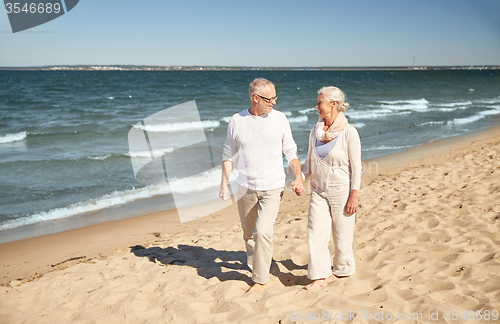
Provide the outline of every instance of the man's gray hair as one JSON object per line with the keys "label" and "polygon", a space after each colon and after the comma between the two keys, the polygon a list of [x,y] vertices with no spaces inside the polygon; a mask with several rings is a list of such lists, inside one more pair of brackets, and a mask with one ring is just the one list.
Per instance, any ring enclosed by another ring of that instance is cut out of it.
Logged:
{"label": "man's gray hair", "polygon": [[250,83],[249,88],[249,96],[251,100],[254,94],[258,94],[264,90],[267,86],[271,86],[274,87],[274,84],[266,79],[262,78],[258,78],[256,79]]}
{"label": "man's gray hair", "polygon": [[318,92],[318,95],[323,94],[328,102],[338,102],[338,109],[340,112],[344,112],[349,105],[350,104],[345,101],[345,95],[343,91],[336,87],[332,86],[327,86],[329,87],[325,87],[321,88]]}

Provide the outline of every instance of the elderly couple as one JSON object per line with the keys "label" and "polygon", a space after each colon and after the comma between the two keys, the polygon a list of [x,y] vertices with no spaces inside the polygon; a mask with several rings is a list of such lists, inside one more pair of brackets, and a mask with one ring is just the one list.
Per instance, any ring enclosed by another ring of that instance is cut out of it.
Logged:
{"label": "elderly couple", "polygon": [[[318,91],[318,101],[316,107],[319,114],[319,120],[310,133],[308,155],[302,169],[297,154],[297,147],[293,139],[289,122],[283,113],[273,110],[277,97],[274,84],[265,79],[256,79],[250,84],[249,91],[251,107],[233,115],[228,125],[227,136],[223,151],[222,178],[220,196],[223,200],[228,199],[228,179],[237,156],[239,173],[237,180],[238,184],[238,208],[247,254],[247,263],[252,272],[252,279],[254,283],[249,292],[262,291],[268,282],[273,250],[273,226],[276,219],[285,184],[285,176],[282,160],[283,153],[296,177],[291,186],[297,195],[301,195],[303,190],[303,179],[310,175],[311,194],[308,217],[308,241],[310,256],[308,266],[308,278],[313,281],[304,289],[324,287],[337,278],[352,275],[355,271],[355,262],[352,245],[361,173],[361,147],[357,130],[349,124],[343,113],[348,106],[343,92],[335,87],[324,87]],[[335,247],[335,254],[332,268],[328,246],[331,232],[332,230]]]}

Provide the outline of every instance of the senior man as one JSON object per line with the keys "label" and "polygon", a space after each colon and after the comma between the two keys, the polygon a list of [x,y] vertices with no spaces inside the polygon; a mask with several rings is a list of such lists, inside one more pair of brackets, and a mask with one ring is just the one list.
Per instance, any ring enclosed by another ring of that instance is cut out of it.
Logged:
{"label": "senior man", "polygon": [[262,291],[268,282],[273,250],[273,226],[276,219],[285,185],[285,175],[283,165],[282,155],[283,153],[296,177],[291,186],[297,195],[301,195],[303,190],[303,182],[300,164],[297,154],[297,147],[293,139],[289,122],[283,113],[273,109],[277,99],[275,87],[270,81],[260,78],[253,81],[249,87],[249,94],[251,102],[251,107],[233,115],[228,125],[227,136],[223,151],[222,176],[221,187],[219,197],[224,200],[228,199],[228,180],[233,168],[233,164],[238,156],[238,208],[247,254],[247,264],[252,271],[252,279],[255,283],[247,292]]}

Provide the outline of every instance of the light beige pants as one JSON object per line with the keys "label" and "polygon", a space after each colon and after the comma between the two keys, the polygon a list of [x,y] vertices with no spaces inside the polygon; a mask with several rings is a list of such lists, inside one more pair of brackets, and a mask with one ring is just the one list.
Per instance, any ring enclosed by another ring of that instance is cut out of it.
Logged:
{"label": "light beige pants", "polygon": [[252,280],[257,283],[262,284],[269,282],[269,273],[272,260],[273,246],[273,226],[275,222],[284,188],[280,188],[262,191],[248,189],[238,185],[238,202],[238,208],[247,254],[247,264],[252,271]]}
{"label": "light beige pants", "polygon": [[355,271],[355,261],[353,251],[353,236],[355,224],[355,214],[350,215],[344,212],[345,203],[333,203],[323,196],[314,191],[312,191],[309,207],[308,226],[308,240],[310,256],[308,267],[308,273],[307,277],[312,280],[320,279],[329,277],[332,273],[330,252],[328,247],[331,233],[333,233],[333,239],[335,247],[335,255],[333,259],[333,274],[339,277],[352,275]]}

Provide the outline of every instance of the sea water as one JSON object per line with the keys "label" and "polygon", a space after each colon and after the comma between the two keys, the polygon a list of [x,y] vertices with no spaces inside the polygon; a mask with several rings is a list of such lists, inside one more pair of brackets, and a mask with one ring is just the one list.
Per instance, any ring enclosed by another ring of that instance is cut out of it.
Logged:
{"label": "sea water", "polygon": [[[316,108],[317,92],[322,86],[335,85],[344,91],[350,105],[345,115],[360,133],[364,160],[400,151],[416,145],[483,129],[498,123],[500,112],[500,70],[316,71],[256,71],[0,71],[0,242],[84,226],[109,220],[141,215],[149,212],[175,208],[170,186],[158,184],[144,185],[136,180],[130,159],[147,157],[150,152],[129,150],[128,133],[135,125],[151,115],[186,102],[195,100],[207,140],[214,146],[211,166],[220,162],[220,148],[226,134],[228,121],[232,115],[249,107],[248,84],[257,77],[264,77],[275,83],[279,98],[275,109],[282,111],[290,122],[301,160],[307,155],[309,132],[318,119]],[[199,192],[220,182],[220,173],[215,169],[205,168],[205,172],[196,169],[199,165],[198,152],[193,151],[191,157],[179,162],[179,177],[174,171],[167,178],[177,181],[176,188],[189,198],[189,192]],[[179,138],[179,142],[154,153],[167,157],[181,147],[183,135],[193,130],[187,124],[172,122],[159,125],[147,131]]]}

